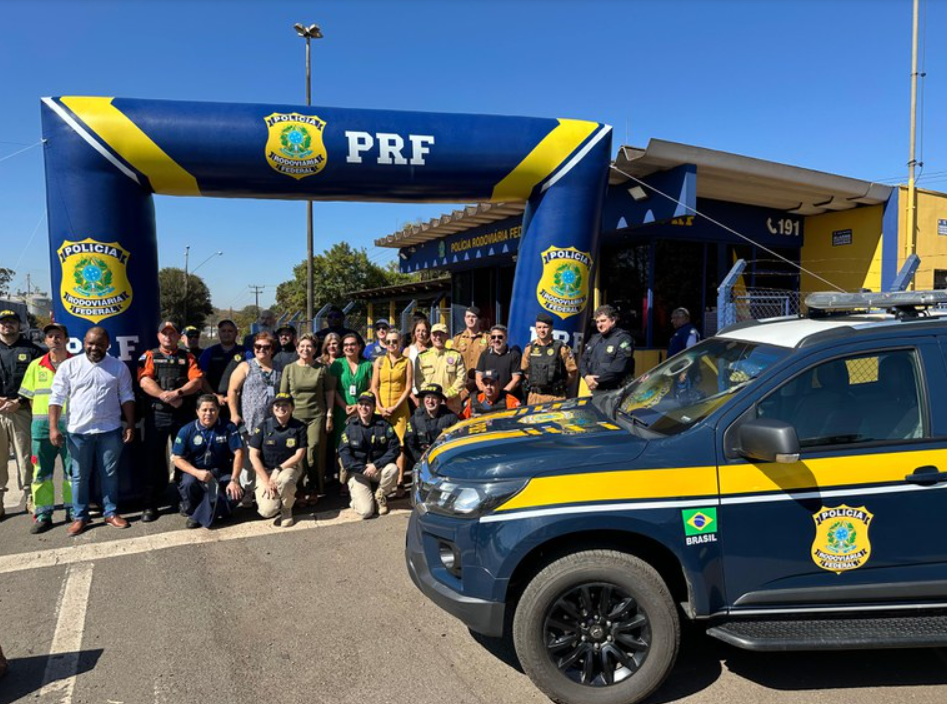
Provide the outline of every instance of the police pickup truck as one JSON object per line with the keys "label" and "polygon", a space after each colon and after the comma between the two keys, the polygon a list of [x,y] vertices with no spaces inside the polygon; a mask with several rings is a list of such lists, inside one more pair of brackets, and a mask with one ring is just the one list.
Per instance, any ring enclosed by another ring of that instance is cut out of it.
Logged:
{"label": "police pickup truck", "polygon": [[947,646],[947,546],[943,521],[947,505],[947,323],[931,307],[947,302],[947,292],[812,295],[807,300],[809,317],[743,322],[673,357],[624,388],[594,401],[586,398],[495,413],[458,424],[436,442],[419,463],[406,548],[407,565],[414,582],[430,599],[482,635],[512,637],[520,663],[537,686],[558,703],[628,704],[643,699],[663,682],[677,657],[682,617],[702,625],[711,636],[746,650],[771,651]]}

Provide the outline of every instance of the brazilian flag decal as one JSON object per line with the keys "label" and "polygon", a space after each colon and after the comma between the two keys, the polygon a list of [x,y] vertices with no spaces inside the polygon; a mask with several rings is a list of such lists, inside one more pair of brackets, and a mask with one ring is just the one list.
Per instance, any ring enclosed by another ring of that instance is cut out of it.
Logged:
{"label": "brazilian flag decal", "polygon": [[706,508],[690,509],[682,510],[682,519],[686,536],[691,536],[707,534],[715,534],[717,531],[717,511],[716,507],[708,507]]}

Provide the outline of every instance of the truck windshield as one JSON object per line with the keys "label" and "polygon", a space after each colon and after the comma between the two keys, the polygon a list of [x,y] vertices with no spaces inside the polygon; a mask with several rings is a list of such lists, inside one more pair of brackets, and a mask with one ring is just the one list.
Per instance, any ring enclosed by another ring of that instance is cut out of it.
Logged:
{"label": "truck windshield", "polygon": [[789,354],[790,349],[721,338],[711,338],[692,347],[666,361],[641,377],[626,389],[616,411],[617,417],[662,435],[673,435],[684,431],[730,401],[739,390],[749,385],[769,367]]}

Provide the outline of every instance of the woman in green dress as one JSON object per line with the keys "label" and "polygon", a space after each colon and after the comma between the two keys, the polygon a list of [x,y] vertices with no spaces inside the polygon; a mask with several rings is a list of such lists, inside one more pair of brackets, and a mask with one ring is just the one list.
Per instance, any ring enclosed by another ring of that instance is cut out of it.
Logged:
{"label": "woman in green dress", "polygon": [[356,412],[356,403],[358,395],[370,389],[372,374],[372,363],[362,358],[362,351],[357,335],[347,333],[342,340],[343,356],[331,364],[330,372],[336,380],[334,432],[334,447],[337,448],[348,418]]}
{"label": "woman in green dress", "polygon": [[310,505],[315,505],[319,496],[324,494],[327,433],[333,432],[333,415],[330,411],[334,408],[336,378],[329,373],[327,368],[316,356],[316,340],[312,334],[306,333],[298,340],[296,348],[297,360],[285,366],[282,373],[280,392],[291,394],[294,400],[293,417],[307,425],[307,452],[305,458],[305,467],[307,479],[306,494],[302,500]]}

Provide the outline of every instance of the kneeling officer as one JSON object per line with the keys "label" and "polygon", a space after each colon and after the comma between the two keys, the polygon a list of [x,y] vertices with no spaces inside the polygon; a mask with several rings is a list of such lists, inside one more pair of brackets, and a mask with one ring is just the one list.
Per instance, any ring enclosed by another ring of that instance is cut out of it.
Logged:
{"label": "kneeling officer", "polygon": [[256,473],[255,495],[259,514],[265,518],[271,518],[280,513],[280,527],[291,527],[294,523],[293,510],[297,483],[302,473],[301,464],[307,448],[307,433],[305,424],[293,418],[294,401],[289,393],[277,393],[272,402],[273,415],[265,419],[261,425],[253,430],[249,439],[251,464]]}
{"label": "kneeling officer", "polygon": [[[379,515],[388,514],[387,496],[396,486],[398,469],[395,463],[401,451],[401,443],[389,422],[374,412],[376,401],[372,392],[365,392],[358,396],[356,406],[357,412],[348,422],[342,434],[339,449],[339,458],[346,475],[351,498],[351,506],[361,518],[368,519],[374,514],[376,502]],[[372,492],[373,484],[378,484],[378,489]]]}
{"label": "kneeling officer", "polygon": [[241,437],[236,427],[232,422],[221,420],[219,403],[215,394],[204,394],[197,401],[197,420],[186,425],[180,430],[173,444],[171,458],[173,465],[183,473],[178,488],[183,505],[195,507],[189,515],[185,525],[190,529],[202,526],[210,528],[215,519],[229,517],[232,512],[232,502],[239,501],[243,493],[238,481],[245,451]]}

